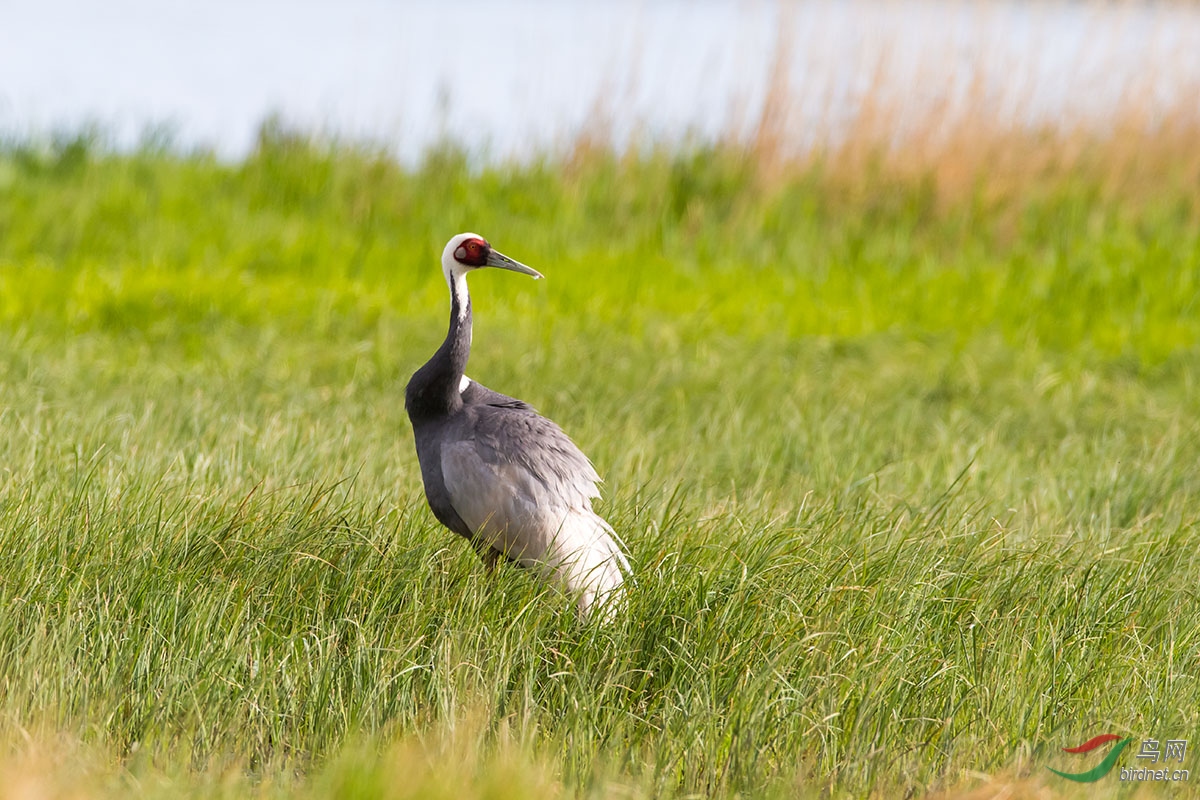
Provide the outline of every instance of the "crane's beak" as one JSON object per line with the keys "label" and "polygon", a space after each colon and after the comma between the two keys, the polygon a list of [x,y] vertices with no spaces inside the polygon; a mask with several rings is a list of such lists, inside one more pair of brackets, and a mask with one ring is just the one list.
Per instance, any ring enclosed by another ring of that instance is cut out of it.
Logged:
{"label": "crane's beak", "polygon": [[493,249],[489,251],[485,265],[487,266],[500,268],[525,274],[531,276],[536,279],[540,279],[544,277],[538,271],[504,255]]}

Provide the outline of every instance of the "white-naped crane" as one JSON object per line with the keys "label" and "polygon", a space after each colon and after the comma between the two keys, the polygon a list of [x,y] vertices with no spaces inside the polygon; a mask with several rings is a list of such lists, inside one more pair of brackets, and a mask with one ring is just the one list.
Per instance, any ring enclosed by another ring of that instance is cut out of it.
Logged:
{"label": "white-naped crane", "polygon": [[493,266],[541,278],[541,273],[494,250],[485,239],[471,232],[453,236],[442,253],[442,267],[451,295],[449,329],[444,343],[408,382],[405,398],[429,506],[441,524],[469,540],[491,570],[503,558],[531,569],[541,580],[558,585],[574,597],[580,614],[588,615],[598,608],[605,619],[613,617],[629,565],[620,542],[608,523],[594,512],[590,501],[598,496],[599,477],[589,460],[559,427],[522,401],[493,391],[464,376],[472,340],[472,313],[466,275],[475,270]]}

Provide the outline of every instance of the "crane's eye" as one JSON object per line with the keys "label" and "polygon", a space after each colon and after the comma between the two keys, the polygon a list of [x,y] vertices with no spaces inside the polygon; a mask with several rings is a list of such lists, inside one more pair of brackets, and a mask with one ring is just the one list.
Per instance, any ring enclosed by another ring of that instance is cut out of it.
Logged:
{"label": "crane's eye", "polygon": [[454,256],[457,261],[466,265],[479,267],[485,265],[487,260],[487,244],[477,239],[471,239],[461,244],[454,252]]}

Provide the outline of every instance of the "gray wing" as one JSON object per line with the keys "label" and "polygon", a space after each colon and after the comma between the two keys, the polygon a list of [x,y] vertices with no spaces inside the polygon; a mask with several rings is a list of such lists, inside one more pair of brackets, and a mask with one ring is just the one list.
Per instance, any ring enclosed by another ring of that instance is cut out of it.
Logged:
{"label": "gray wing", "polygon": [[464,405],[487,405],[496,407],[534,411],[533,407],[521,400],[503,394],[490,389],[477,382],[463,376],[460,392]]}
{"label": "gray wing", "polygon": [[[448,490],[456,510],[475,504],[474,498],[505,490],[516,494],[531,505],[557,509],[591,508],[591,499],[599,496],[597,484],[601,481],[590,461],[555,423],[527,409],[484,405],[465,407],[458,435],[448,436],[441,456]],[[453,468],[446,472],[447,448],[454,449]]]}
{"label": "gray wing", "polygon": [[579,591],[582,610],[619,589],[627,563],[612,529],[591,509],[591,499],[598,496],[599,477],[590,462],[556,424],[528,410],[480,405],[465,407],[459,434],[442,443],[441,464],[451,504],[475,535],[514,560],[537,569],[544,579],[554,579],[570,591]]}

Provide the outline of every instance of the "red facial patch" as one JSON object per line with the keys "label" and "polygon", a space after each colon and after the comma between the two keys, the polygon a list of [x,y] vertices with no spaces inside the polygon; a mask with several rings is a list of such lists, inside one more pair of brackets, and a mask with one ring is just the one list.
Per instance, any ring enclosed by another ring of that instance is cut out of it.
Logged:
{"label": "red facial patch", "polygon": [[471,238],[464,241],[454,252],[454,256],[457,261],[465,265],[480,267],[485,265],[490,251],[490,246],[485,240],[478,238]]}

